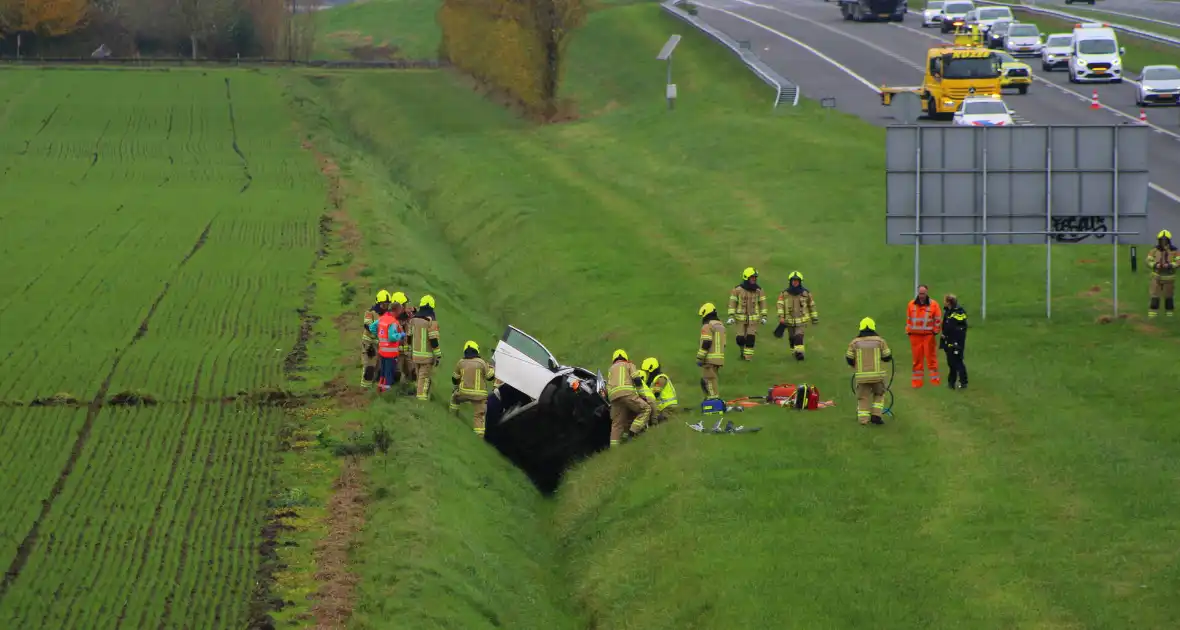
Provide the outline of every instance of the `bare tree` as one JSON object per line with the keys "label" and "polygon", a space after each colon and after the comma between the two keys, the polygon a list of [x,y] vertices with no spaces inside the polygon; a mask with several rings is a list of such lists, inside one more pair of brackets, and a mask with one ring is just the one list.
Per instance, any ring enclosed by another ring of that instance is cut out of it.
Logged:
{"label": "bare tree", "polygon": [[233,7],[230,0],[173,0],[176,11],[186,31],[191,44],[191,55],[194,60],[198,58],[198,42],[216,34],[227,24]]}

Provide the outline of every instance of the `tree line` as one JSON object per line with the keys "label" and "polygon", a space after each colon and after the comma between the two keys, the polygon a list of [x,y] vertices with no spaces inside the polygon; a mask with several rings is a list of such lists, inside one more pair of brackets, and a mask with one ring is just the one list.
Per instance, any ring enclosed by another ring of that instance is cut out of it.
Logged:
{"label": "tree line", "polygon": [[0,57],[88,57],[102,45],[114,57],[251,58],[306,60],[310,58],[314,41],[314,10],[319,0],[0,0]]}

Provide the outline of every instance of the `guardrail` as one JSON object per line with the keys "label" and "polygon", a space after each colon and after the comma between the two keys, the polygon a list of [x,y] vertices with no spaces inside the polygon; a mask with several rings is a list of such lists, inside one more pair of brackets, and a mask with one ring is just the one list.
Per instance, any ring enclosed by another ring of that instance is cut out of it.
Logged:
{"label": "guardrail", "polygon": [[1180,46],[1180,39],[1119,24],[1106,20],[1101,21],[1051,9],[1046,9],[1028,5],[1003,2],[981,1],[976,4],[998,6],[1006,6],[1014,10],[1049,16],[1076,22],[1097,22],[1109,24],[1112,29],[1140,38],[1155,42],[1173,46]]}
{"label": "guardrail", "polygon": [[682,8],[681,5],[687,4],[685,0],[666,0],[660,4],[663,10],[673,16],[693,26],[719,43],[730,49],[762,80],[775,89],[774,108],[789,102],[792,107],[797,106],[799,98],[799,87],[776,72],[751,51],[743,48],[732,38]]}

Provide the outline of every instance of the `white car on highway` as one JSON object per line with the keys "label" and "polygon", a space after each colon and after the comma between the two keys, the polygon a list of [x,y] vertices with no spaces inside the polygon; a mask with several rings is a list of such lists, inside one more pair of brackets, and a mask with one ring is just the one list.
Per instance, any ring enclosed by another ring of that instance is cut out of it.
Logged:
{"label": "white car on highway", "polygon": [[1013,56],[1041,56],[1043,45],[1040,31],[1035,24],[1027,23],[1012,23],[1008,28],[1004,44],[1004,49]]}
{"label": "white car on highway", "polygon": [[1161,104],[1180,105],[1180,69],[1175,65],[1151,65],[1143,67],[1137,90],[1137,105],[1142,106],[1150,104]]}
{"label": "white car on highway", "polygon": [[1015,125],[1010,111],[1002,99],[997,96],[971,96],[964,98],[959,108],[954,115],[953,124],[963,126],[1010,126]]}
{"label": "white car on highway", "polygon": [[1073,38],[1072,33],[1054,33],[1049,35],[1042,50],[1042,70],[1050,71],[1058,67],[1068,67]]}
{"label": "white car on highway", "polygon": [[943,0],[929,0],[926,4],[922,12],[922,27],[926,28],[937,25],[941,21],[942,17],[941,12],[944,5]]}
{"label": "white car on highway", "polygon": [[1123,79],[1122,74],[1121,56],[1125,53],[1125,49],[1119,45],[1115,32],[1109,25],[1091,22],[1078,24],[1073,31],[1073,47],[1071,51],[1069,81],[1075,83],[1093,81],[1108,81],[1112,83],[1121,83]]}
{"label": "white car on highway", "polygon": [[997,20],[1007,20],[1012,21],[1014,18],[1010,8],[1006,7],[984,6],[976,9],[974,23],[978,25],[981,31],[986,34]]}

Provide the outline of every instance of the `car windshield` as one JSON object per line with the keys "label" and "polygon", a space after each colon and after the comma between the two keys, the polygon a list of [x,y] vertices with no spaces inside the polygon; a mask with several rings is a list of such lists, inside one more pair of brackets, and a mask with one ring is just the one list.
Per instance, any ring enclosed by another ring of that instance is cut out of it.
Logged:
{"label": "car windshield", "polygon": [[940,10],[943,8],[944,2],[939,0],[935,0],[927,3],[926,8],[929,10]]}
{"label": "car windshield", "polygon": [[1161,68],[1152,68],[1144,70],[1143,75],[1143,80],[1180,80],[1180,68],[1174,67],[1165,67]]}
{"label": "car windshield", "polygon": [[1007,30],[1011,23],[1007,21],[998,21],[992,25],[990,31],[994,34],[1004,34]]}
{"label": "car windshield", "polygon": [[952,3],[945,4],[944,12],[950,14],[964,14],[973,9],[973,5],[969,3],[963,3],[956,2]]}
{"label": "car windshield", "polygon": [[1023,37],[1034,37],[1040,34],[1035,25],[1023,24],[1020,24],[1009,27],[1008,32],[1009,36]]}
{"label": "car windshield", "polygon": [[997,19],[1003,17],[1008,17],[1011,13],[1005,8],[987,8],[983,9],[980,9],[978,13],[978,18],[981,20]]}
{"label": "car windshield", "polygon": [[1007,110],[1005,104],[999,101],[978,101],[974,102],[965,103],[963,107],[964,113],[970,115],[983,115],[1006,114]]}
{"label": "car windshield", "polygon": [[1012,56],[1002,52],[996,52],[997,55],[1002,63],[1018,63],[1018,61]]}
{"label": "car windshield", "polygon": [[1116,45],[1114,41],[1109,39],[1089,39],[1078,42],[1078,51],[1083,54],[1112,54],[1116,52]]}
{"label": "car windshield", "polygon": [[1060,35],[1058,36],[1053,36],[1048,39],[1047,46],[1052,47],[1069,47],[1072,41],[1072,36],[1068,35]]}
{"label": "car windshield", "polygon": [[944,68],[943,77],[949,79],[959,79],[994,78],[1001,75],[1000,60],[993,55],[988,57],[958,58],[944,57]]}

